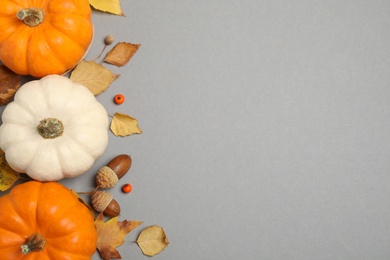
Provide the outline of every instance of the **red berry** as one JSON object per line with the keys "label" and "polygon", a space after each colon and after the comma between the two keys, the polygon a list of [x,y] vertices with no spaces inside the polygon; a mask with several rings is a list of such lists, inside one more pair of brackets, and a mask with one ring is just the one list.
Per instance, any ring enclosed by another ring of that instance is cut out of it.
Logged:
{"label": "red berry", "polygon": [[127,193],[131,192],[132,190],[132,185],[130,184],[124,184],[122,187],[122,192]]}
{"label": "red berry", "polygon": [[117,94],[116,96],[115,94],[114,101],[115,103],[119,105],[120,104],[121,104],[125,101],[125,97],[121,94]]}

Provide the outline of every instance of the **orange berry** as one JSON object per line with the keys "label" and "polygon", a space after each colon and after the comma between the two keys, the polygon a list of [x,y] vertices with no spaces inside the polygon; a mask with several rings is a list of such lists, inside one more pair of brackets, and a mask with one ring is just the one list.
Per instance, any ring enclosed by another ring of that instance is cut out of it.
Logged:
{"label": "orange berry", "polygon": [[121,94],[117,94],[116,96],[115,94],[114,101],[115,103],[119,105],[120,104],[124,103],[125,99],[125,97]]}
{"label": "orange berry", "polygon": [[132,185],[130,184],[124,184],[122,187],[122,192],[127,193],[131,192],[132,190]]}

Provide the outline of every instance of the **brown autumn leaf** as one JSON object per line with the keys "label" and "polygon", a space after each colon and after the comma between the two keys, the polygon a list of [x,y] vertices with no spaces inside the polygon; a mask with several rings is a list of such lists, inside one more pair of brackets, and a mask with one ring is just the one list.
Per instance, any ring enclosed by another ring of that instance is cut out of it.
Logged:
{"label": "brown autumn leaf", "polygon": [[17,90],[20,86],[21,80],[21,76],[15,73],[3,65],[0,65],[0,105],[4,105],[10,102]]}
{"label": "brown autumn leaf", "polygon": [[141,134],[142,132],[143,131],[139,128],[137,119],[134,118],[128,115],[120,113],[116,112],[118,113],[115,113],[112,119],[110,126],[110,128],[114,135],[119,136],[126,136],[134,134]]}
{"label": "brown autumn leaf", "polygon": [[104,59],[104,62],[115,65],[116,66],[121,67],[127,64],[138,49],[141,45],[139,44],[135,44],[124,42],[120,42],[113,47],[107,54]]}
{"label": "brown autumn leaf", "polygon": [[15,182],[20,178],[20,174],[12,169],[8,164],[6,161],[4,152],[0,149],[0,191],[5,191],[12,187]]}
{"label": "brown autumn leaf", "polygon": [[116,259],[121,259],[121,255],[116,248],[124,243],[125,238],[128,233],[143,223],[140,221],[130,221],[126,220],[122,221],[118,221],[118,217],[112,218],[106,222],[104,222],[103,215],[101,212],[97,217],[95,221],[95,226],[97,230],[98,235],[97,248],[99,252],[101,257],[105,260]]}
{"label": "brown autumn leaf", "polygon": [[154,225],[149,227],[145,229],[140,233],[136,242],[140,248],[143,253],[144,254],[148,256],[153,256],[160,253],[163,250],[168,246],[169,242],[167,237],[162,227]]}
{"label": "brown autumn leaf", "polygon": [[90,5],[97,10],[121,16],[124,16],[124,14],[121,8],[120,1],[118,0],[89,0]]}
{"label": "brown autumn leaf", "polygon": [[120,75],[114,73],[100,64],[93,61],[87,61],[83,60],[77,65],[75,69],[71,72],[70,79],[74,81],[82,84],[88,88],[95,96],[105,91]]}

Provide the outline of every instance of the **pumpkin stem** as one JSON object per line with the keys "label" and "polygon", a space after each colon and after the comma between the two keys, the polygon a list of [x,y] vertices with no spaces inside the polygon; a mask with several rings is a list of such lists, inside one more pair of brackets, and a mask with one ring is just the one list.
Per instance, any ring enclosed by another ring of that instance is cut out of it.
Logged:
{"label": "pumpkin stem", "polygon": [[27,238],[25,244],[21,246],[22,252],[23,254],[27,254],[31,252],[38,252],[43,250],[46,243],[45,239],[44,238],[41,234],[37,233],[35,233]]}
{"label": "pumpkin stem", "polygon": [[28,8],[19,10],[16,16],[27,25],[31,27],[37,26],[38,25],[42,23],[44,19],[44,13],[41,9],[31,7],[33,8]]}
{"label": "pumpkin stem", "polygon": [[53,139],[57,137],[61,136],[64,130],[64,127],[61,121],[55,118],[45,118],[39,122],[39,124],[37,127],[38,132],[43,138],[48,139]]}

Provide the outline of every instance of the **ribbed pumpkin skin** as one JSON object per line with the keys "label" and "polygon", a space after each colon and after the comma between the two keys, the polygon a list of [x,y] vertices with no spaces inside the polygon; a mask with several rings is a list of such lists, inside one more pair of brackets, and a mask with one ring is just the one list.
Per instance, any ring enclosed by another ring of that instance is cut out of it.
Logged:
{"label": "ribbed pumpkin skin", "polygon": [[[82,204],[70,190],[58,183],[54,182],[43,183],[35,181],[31,181],[17,185],[6,195],[0,198],[0,259],[7,260],[90,260],[96,249],[97,233],[94,224],[94,219],[86,206]],[[46,240],[46,244],[42,252],[31,252],[25,255],[22,252],[20,247],[25,243],[27,237],[35,233],[40,233]]]}
{"label": "ribbed pumpkin skin", "polygon": [[[15,72],[22,75],[31,75],[39,78],[51,74],[61,74],[72,68],[81,60],[88,49],[93,37],[93,26],[91,16],[91,9],[88,0],[0,0],[0,60],[9,68]],[[36,27],[29,27],[22,21],[18,19],[16,15],[19,10],[33,7],[38,8],[44,12],[44,21]]]}
{"label": "ribbed pumpkin skin", "polygon": [[[6,159],[11,168],[18,172],[28,174],[32,179],[42,181],[55,181],[65,178],[72,178],[87,172],[106,149],[108,142],[108,126],[109,122],[107,112],[104,107],[86,87],[79,83],[75,82],[64,76],[56,75],[49,75],[37,80],[29,81],[19,88],[14,97],[14,101],[8,104],[1,115],[2,121],[0,128],[0,149],[5,152]],[[63,133],[56,138],[46,139],[39,133],[37,128],[41,120],[47,118],[55,118],[63,122]]]}

